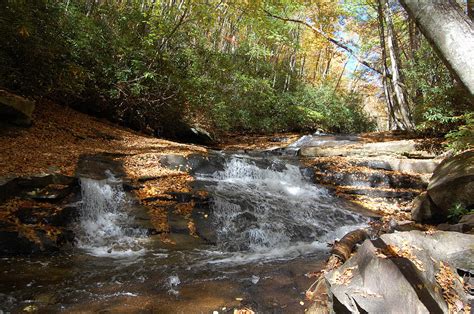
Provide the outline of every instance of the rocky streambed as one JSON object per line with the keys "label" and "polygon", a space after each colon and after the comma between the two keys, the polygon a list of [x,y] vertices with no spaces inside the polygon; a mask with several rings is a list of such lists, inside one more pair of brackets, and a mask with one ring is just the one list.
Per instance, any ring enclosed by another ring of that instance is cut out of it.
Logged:
{"label": "rocky streambed", "polygon": [[[456,285],[453,291],[444,289],[443,282],[472,274],[472,265],[457,257],[472,254],[472,234],[458,240],[450,234],[438,233],[409,221],[412,199],[428,186],[430,168],[406,171],[388,168],[396,160],[423,160],[424,164],[439,162],[407,143],[387,144],[385,149],[358,149],[360,138],[319,135],[303,138],[287,148],[256,151],[211,152],[205,155],[160,155],[151,165],[191,175],[188,190],[154,192],[151,182],[161,178],[148,173],[135,180],[128,178],[121,154],[84,155],[80,160],[74,177],[58,175],[11,179],[3,183],[0,190],[3,217],[0,229],[0,247],[3,257],[0,264],[0,308],[5,311],[82,312],[104,311],[201,312],[230,312],[247,309],[258,312],[293,313],[330,308],[369,312],[393,308],[386,296],[394,300],[399,296],[370,283],[389,280],[411,291],[409,307],[445,312],[454,306],[464,311],[469,300],[461,283]],[[371,236],[341,268],[328,271],[319,277],[331,252],[329,244],[355,229],[369,227]],[[329,297],[322,302],[305,292],[318,277],[322,293]],[[375,212],[361,205],[370,201],[386,207]],[[424,231],[400,232],[378,238],[380,233],[420,228]],[[309,147],[325,151],[323,155],[308,156]],[[448,292],[459,296],[451,303],[446,301]],[[327,156],[329,150],[340,152]],[[429,251],[449,247],[436,253]],[[173,175],[166,178],[173,184]],[[360,152],[346,154],[348,150]]]}

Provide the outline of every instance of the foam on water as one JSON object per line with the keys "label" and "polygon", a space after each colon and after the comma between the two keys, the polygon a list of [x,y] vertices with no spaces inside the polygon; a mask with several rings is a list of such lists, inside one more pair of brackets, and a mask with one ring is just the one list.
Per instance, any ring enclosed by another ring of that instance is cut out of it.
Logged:
{"label": "foam on water", "polygon": [[[215,184],[208,186],[212,196],[212,214],[217,232],[217,244],[220,250],[229,252],[243,252],[241,257],[246,260],[253,259],[279,258],[288,255],[299,255],[302,250],[311,251],[324,247],[326,237],[338,230],[354,229],[367,221],[364,217],[341,208],[339,203],[324,188],[316,186],[305,179],[298,167],[289,165],[282,171],[260,168],[251,161],[241,158],[232,158],[226,165],[224,171],[214,173],[211,179]],[[240,257],[235,255],[231,258],[235,261]],[[205,180],[210,178],[200,178]]]}
{"label": "foam on water", "polygon": [[141,243],[145,240],[145,235],[142,230],[130,227],[130,222],[133,218],[129,217],[126,210],[128,203],[126,195],[123,189],[121,181],[117,180],[111,173],[108,173],[108,178],[103,180],[96,180],[88,178],[80,178],[81,187],[82,201],[80,220],[78,221],[76,234],[77,246],[85,250],[90,254],[96,256],[103,256],[119,258],[124,257],[129,257],[143,254],[145,251]]}
{"label": "foam on water", "polygon": [[288,146],[288,147],[293,148],[295,148],[303,146],[306,144],[310,143],[313,139],[313,136],[311,135],[303,135],[303,136],[298,139],[298,140],[294,142],[289,145]]}

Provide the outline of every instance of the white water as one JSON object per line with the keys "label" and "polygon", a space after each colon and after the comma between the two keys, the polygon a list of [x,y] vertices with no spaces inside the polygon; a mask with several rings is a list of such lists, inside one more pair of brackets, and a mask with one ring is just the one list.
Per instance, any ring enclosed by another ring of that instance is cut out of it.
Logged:
{"label": "white water", "polygon": [[114,178],[112,174],[108,172],[108,178],[103,180],[96,180],[88,178],[81,178],[80,182],[81,186],[82,202],[80,219],[77,225],[76,237],[77,241],[77,246],[85,250],[90,254],[95,256],[118,257],[128,257],[144,254],[144,249],[142,243],[146,239],[143,231],[129,226],[134,217],[129,217],[126,210],[128,203],[121,181]]}
{"label": "white water", "polygon": [[357,142],[357,136],[351,136],[331,135],[319,133],[316,133],[312,135],[305,135],[301,137],[296,141],[290,144],[287,149],[295,149],[303,147],[328,146],[338,146],[350,144],[353,144]]}
{"label": "white water", "polygon": [[[359,215],[340,208],[340,204],[324,188],[316,186],[305,179],[298,167],[286,164],[286,169],[280,172],[269,169],[260,168],[247,159],[241,158],[234,158],[227,162],[224,171],[216,172],[210,177],[203,177],[199,179],[213,181],[214,185],[210,184],[208,188],[213,198],[212,213],[217,232],[219,250],[238,252],[229,259],[233,262],[284,258],[288,256],[294,257],[325,248],[326,242],[331,242],[335,236],[342,236],[346,232],[359,227],[366,222],[365,218]],[[226,260],[219,259],[215,262],[222,262]]]}

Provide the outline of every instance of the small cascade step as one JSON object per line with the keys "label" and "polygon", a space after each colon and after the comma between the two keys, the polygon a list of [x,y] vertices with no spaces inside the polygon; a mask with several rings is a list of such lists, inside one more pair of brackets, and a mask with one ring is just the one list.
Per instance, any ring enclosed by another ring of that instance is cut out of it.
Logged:
{"label": "small cascade step", "polygon": [[[77,171],[80,181],[82,201],[80,211],[80,216],[75,228],[77,246],[92,255],[97,256],[119,257],[142,254],[145,250],[142,244],[153,230],[153,226],[150,222],[146,209],[138,204],[130,196],[124,189],[123,182],[124,173],[120,164],[107,156],[99,155],[97,156],[83,156],[80,160]],[[113,172],[118,171],[118,176]]]}
{"label": "small cascade step", "polygon": [[405,200],[409,200],[415,197],[420,194],[420,190],[406,189],[401,189],[396,190],[392,189],[370,188],[357,188],[350,186],[341,186],[337,188],[338,192],[355,195],[364,195],[372,197],[383,198],[395,198]]}
{"label": "small cascade step", "polygon": [[424,177],[416,174],[398,172],[372,168],[364,166],[359,166],[357,162],[344,160],[343,162],[337,163],[324,159],[314,163],[313,167],[315,174],[315,181],[318,183],[336,186],[349,186],[371,188],[407,189],[424,189],[428,186]]}

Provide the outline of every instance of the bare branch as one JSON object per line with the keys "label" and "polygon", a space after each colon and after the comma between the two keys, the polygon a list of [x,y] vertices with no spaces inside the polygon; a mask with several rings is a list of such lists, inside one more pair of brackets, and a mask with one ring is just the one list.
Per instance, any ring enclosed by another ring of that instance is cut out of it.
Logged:
{"label": "bare branch", "polygon": [[301,24],[309,28],[315,33],[321,36],[330,42],[341,48],[353,56],[359,63],[363,65],[382,76],[385,74],[368,61],[363,59],[355,53],[356,52],[341,40],[332,37],[321,30],[316,28],[311,24],[309,22],[297,19],[283,17],[275,15],[268,11],[264,10],[266,14],[273,18],[275,18],[287,22],[292,22],[296,23]]}

